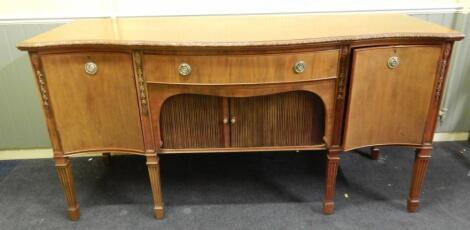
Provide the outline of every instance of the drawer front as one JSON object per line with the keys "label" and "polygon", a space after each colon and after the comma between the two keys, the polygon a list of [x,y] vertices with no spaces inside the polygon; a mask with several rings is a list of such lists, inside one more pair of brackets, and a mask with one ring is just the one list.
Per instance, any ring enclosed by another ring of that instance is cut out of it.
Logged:
{"label": "drawer front", "polygon": [[88,53],[48,54],[41,56],[54,117],[61,140],[62,148],[65,153],[102,149],[138,152],[144,152],[143,142],[136,89],[133,71],[132,56],[127,53],[105,53],[92,52]]}
{"label": "drawer front", "polygon": [[303,81],[336,77],[338,66],[339,50],[328,50],[322,51],[299,53],[270,54],[258,55],[221,55],[199,56],[174,56],[150,54],[144,55],[144,73],[148,82],[163,83],[216,84],[238,84],[288,82]]}
{"label": "drawer front", "polygon": [[381,47],[357,49],[353,52],[353,56],[349,102],[346,120],[344,146],[346,150],[366,146],[382,144],[422,144],[426,121],[432,99],[438,65],[441,55],[441,46],[397,46],[395,47]]}

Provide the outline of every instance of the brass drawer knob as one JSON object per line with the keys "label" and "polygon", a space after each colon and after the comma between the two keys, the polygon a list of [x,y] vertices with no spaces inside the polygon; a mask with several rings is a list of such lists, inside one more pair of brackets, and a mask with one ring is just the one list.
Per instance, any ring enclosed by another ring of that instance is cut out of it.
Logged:
{"label": "brass drawer knob", "polygon": [[90,75],[94,75],[96,74],[98,69],[97,65],[93,62],[87,62],[86,64],[85,62],[84,69],[85,67],[85,72]]}
{"label": "brass drawer knob", "polygon": [[295,63],[294,68],[293,68],[295,73],[300,74],[298,73],[303,73],[305,69],[305,65],[304,61],[299,61]]}
{"label": "brass drawer knob", "polygon": [[394,69],[399,66],[400,62],[400,60],[398,56],[393,56],[389,58],[387,64],[388,68],[393,69]]}
{"label": "brass drawer knob", "polygon": [[178,67],[178,71],[181,76],[187,76],[191,74],[191,66],[189,64],[185,63],[181,63]]}
{"label": "brass drawer knob", "polygon": [[235,124],[236,122],[236,118],[234,117],[232,117],[230,121],[231,124]]}
{"label": "brass drawer knob", "polygon": [[223,120],[223,124],[228,124],[228,118],[224,118]]}

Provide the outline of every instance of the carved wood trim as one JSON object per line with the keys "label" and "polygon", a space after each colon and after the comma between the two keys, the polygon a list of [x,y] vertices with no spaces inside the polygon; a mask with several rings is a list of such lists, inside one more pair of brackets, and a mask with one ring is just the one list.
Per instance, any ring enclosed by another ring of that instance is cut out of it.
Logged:
{"label": "carved wood trim", "polygon": [[143,72],[142,57],[142,52],[138,51],[133,53],[134,59],[134,65],[137,78],[138,95],[139,101],[141,105],[141,109],[144,115],[148,116],[148,101],[146,89],[146,83]]}
{"label": "carved wood trim", "polygon": [[50,100],[48,87],[45,74],[43,72],[41,60],[39,54],[35,52],[30,52],[29,54],[33,72],[37,85],[41,99],[43,111],[45,115],[45,120],[47,125],[49,137],[52,145],[54,156],[63,156],[63,150],[61,141],[59,133],[53,114],[53,109]]}
{"label": "carved wood trim", "polygon": [[32,53],[31,56],[31,62],[33,66],[33,70],[38,82],[40,94],[42,101],[43,106],[45,110],[49,112],[50,108],[49,96],[47,88],[47,84],[46,79],[43,73],[42,73],[40,61],[39,57],[36,53]]}
{"label": "carved wood trim", "polygon": [[441,98],[443,89],[444,79],[447,71],[447,67],[449,59],[450,52],[451,50],[451,46],[450,44],[446,44],[444,47],[443,56],[440,62],[439,68],[439,74],[436,87],[435,100],[439,101]]}
{"label": "carved wood trim", "polygon": [[333,137],[332,146],[338,147],[341,146],[342,132],[343,134],[344,114],[346,101],[346,97],[347,81],[349,63],[350,47],[345,45],[346,46],[341,46],[340,51],[338,68],[337,87],[336,91],[335,116],[335,120]]}
{"label": "carved wood trim", "polygon": [[436,126],[437,118],[442,96],[443,94],[442,92],[444,88],[446,80],[449,67],[449,62],[452,51],[453,42],[441,43],[442,49],[442,53],[441,57],[435,78],[434,89],[432,99],[429,110],[425,128],[423,136],[423,145],[431,145],[435,130]]}
{"label": "carved wood trim", "polygon": [[132,54],[133,58],[134,70],[137,94],[139,102],[139,106],[141,110],[141,122],[144,141],[146,155],[152,155],[156,154],[157,149],[161,147],[161,143],[157,148],[155,145],[154,135],[152,132],[152,125],[151,118],[149,115],[149,101],[147,91],[147,83],[145,80],[143,72],[143,51],[133,51]]}

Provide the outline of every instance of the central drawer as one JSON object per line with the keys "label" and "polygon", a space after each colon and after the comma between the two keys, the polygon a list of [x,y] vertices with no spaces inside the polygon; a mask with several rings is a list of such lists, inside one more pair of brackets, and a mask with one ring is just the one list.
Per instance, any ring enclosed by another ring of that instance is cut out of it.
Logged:
{"label": "central drawer", "polygon": [[209,55],[205,56],[191,55],[175,55],[145,54],[143,60],[144,70],[144,74],[148,82],[157,83],[204,84],[242,84],[265,83],[290,82],[316,80],[336,77],[338,68],[339,50],[327,50],[323,51],[254,55],[250,54],[242,55]]}

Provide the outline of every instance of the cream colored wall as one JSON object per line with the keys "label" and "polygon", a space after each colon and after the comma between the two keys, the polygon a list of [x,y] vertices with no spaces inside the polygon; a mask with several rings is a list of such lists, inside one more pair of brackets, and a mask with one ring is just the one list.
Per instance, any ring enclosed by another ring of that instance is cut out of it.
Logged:
{"label": "cream colored wall", "polygon": [[194,15],[219,14],[299,13],[312,12],[332,12],[397,11],[411,13],[423,12],[430,13],[434,12],[443,13],[454,12],[462,7],[468,0],[396,0],[392,1],[380,0],[335,0],[323,1],[301,0],[279,1],[251,0],[235,0],[229,1],[209,0],[137,0],[26,0],[0,0],[0,20],[18,20],[70,18],[95,17],[131,16]]}

